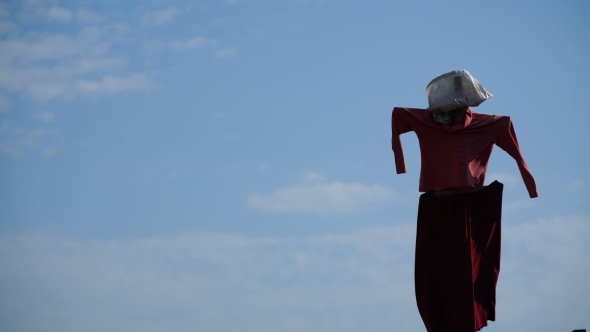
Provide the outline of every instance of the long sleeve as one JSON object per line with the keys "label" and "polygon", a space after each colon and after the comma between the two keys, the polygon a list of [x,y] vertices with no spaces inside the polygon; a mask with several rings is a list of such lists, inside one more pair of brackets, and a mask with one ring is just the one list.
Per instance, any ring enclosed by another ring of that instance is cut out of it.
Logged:
{"label": "long sleeve", "polygon": [[538,197],[535,180],[530,172],[526,163],[520,151],[514,128],[510,119],[507,117],[508,124],[506,130],[503,130],[501,134],[496,138],[496,145],[508,153],[511,157],[515,159],[526,187],[531,198]]}
{"label": "long sleeve", "polygon": [[412,131],[409,125],[404,117],[404,113],[408,112],[406,109],[397,107],[393,109],[392,114],[391,126],[392,130],[392,149],[394,153],[397,174],[406,173],[407,171],[405,163],[405,159],[400,135],[407,132]]}

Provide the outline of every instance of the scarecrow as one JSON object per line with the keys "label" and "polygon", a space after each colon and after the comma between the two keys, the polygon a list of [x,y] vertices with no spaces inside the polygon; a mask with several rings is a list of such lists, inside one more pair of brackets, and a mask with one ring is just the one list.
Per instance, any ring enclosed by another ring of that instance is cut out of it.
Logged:
{"label": "scarecrow", "polygon": [[395,107],[392,113],[392,148],[394,153],[397,173],[406,173],[406,167],[400,135],[413,130],[418,137],[421,154],[421,167],[419,191],[425,193],[420,196],[417,223],[415,267],[415,289],[417,305],[427,331],[432,332],[477,332],[495,319],[495,290],[500,268],[502,184],[496,181],[484,187],[485,173],[494,144],[508,153],[516,161],[530,198],[538,196],[535,182],[521,153],[510,117],[477,113],[470,109],[493,96],[466,70],[458,70],[436,77],[427,86],[429,109]]}

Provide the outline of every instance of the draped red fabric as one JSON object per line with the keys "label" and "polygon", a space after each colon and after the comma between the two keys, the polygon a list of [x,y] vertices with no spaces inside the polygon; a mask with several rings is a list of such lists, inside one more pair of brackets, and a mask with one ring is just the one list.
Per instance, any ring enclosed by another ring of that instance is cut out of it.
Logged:
{"label": "draped red fabric", "polygon": [[524,182],[531,198],[538,196],[535,182],[520,151],[515,131],[510,118],[505,116],[482,114],[467,110],[463,121],[457,121],[450,125],[444,125],[436,122],[431,114],[425,109],[395,107],[392,113],[392,147],[395,157],[397,174],[406,172],[405,160],[400,135],[413,130],[419,139],[421,154],[421,167],[419,191],[424,192],[431,190],[438,191],[453,188],[466,188],[483,186],[488,163],[494,144],[506,151],[516,162]]}
{"label": "draped red fabric", "polygon": [[415,265],[415,291],[419,311],[427,330],[431,332],[473,332],[487,326],[487,320],[495,321],[495,289],[500,267],[502,184],[496,181],[480,191],[438,196],[433,191],[420,195],[417,230]]}

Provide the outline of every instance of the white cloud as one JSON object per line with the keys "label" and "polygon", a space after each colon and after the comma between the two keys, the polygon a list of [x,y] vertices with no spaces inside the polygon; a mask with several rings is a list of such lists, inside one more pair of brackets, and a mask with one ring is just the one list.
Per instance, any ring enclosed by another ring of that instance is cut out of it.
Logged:
{"label": "white cloud", "polygon": [[[168,43],[159,41],[153,41],[146,44],[146,47],[152,51],[157,51],[168,46],[173,50],[178,51],[187,51],[191,50],[209,48],[213,48],[220,43],[215,39],[198,36],[194,37],[186,40],[175,40]],[[212,55],[217,58],[222,59],[226,59],[235,56],[237,52],[235,48],[231,47],[224,47],[213,51]]]}
{"label": "white cloud", "polygon": [[411,330],[403,327],[419,321],[417,310],[405,304],[413,300],[412,283],[412,242],[414,226],[401,226],[301,239],[279,238],[253,238],[228,234],[196,234],[123,241],[84,241],[41,235],[0,237],[0,265],[0,291],[7,296],[0,297],[0,307],[5,308],[0,314],[1,321],[21,325],[25,309],[33,318],[42,315],[48,319],[29,321],[33,330],[90,331],[154,331],[163,330],[186,331],[302,331],[354,331],[373,326],[372,319],[379,318],[382,324],[401,327],[398,331]]}
{"label": "white cloud", "polygon": [[544,258],[555,263],[568,265],[585,264],[590,264],[590,258],[586,252],[590,247],[583,234],[590,233],[590,218],[586,218],[578,216],[571,216],[566,218],[558,217],[513,225],[508,224],[504,228],[506,232],[505,236],[507,240],[520,245],[526,247],[529,252],[539,255]]}
{"label": "white cloud", "polygon": [[141,19],[144,24],[150,26],[158,26],[170,22],[177,16],[181,14],[181,11],[175,7],[169,7],[169,8],[157,11],[148,12],[142,15]]}
{"label": "white cloud", "polygon": [[8,21],[0,20],[0,33],[4,34],[5,33],[16,29],[16,25],[12,22]]}
{"label": "white cloud", "polygon": [[486,175],[486,185],[496,180],[506,185],[513,185],[518,183],[519,179],[518,177],[510,173],[490,173]]}
{"label": "white cloud", "polygon": [[[196,331],[294,331],[424,331],[415,303],[413,277],[415,226],[412,222],[393,226],[302,238],[278,237],[249,237],[229,234],[205,233],[115,241],[81,240],[44,235],[0,236],[0,308],[0,321],[15,326],[29,326],[29,330],[60,331]],[[512,221],[505,222],[503,231],[502,266],[497,292],[497,322],[491,322],[485,331],[568,331],[589,326],[590,288],[587,277],[590,273],[590,254],[587,239],[590,235],[590,217],[566,217],[517,224]]]}
{"label": "white cloud", "polygon": [[216,27],[220,27],[225,25],[226,23],[226,21],[222,19],[218,19],[218,18],[216,19],[211,19],[209,23],[211,26]]}
{"label": "white cloud", "polygon": [[15,125],[11,121],[5,120],[0,123],[0,152],[13,157],[23,155],[25,150],[39,145],[42,140],[48,137],[56,135],[58,132],[56,129],[46,128],[25,129]]}
{"label": "white cloud", "polygon": [[204,47],[210,44],[212,42],[211,41],[205,38],[201,37],[196,37],[192,39],[191,39],[184,43],[184,48],[189,49],[199,48]]}
{"label": "white cloud", "polygon": [[538,203],[538,200],[533,200],[529,198],[524,198],[526,199],[521,199],[512,201],[508,201],[504,203],[502,208],[504,212],[513,212],[519,210],[528,209],[530,210],[536,207]]}
{"label": "white cloud", "polygon": [[392,200],[396,195],[393,191],[379,184],[367,185],[360,183],[350,183],[333,182],[329,183],[316,183],[308,185],[298,185],[291,187],[278,190],[268,195],[251,195],[248,200],[248,205],[252,208],[263,211],[275,211],[284,212],[289,211],[312,212],[351,212],[376,202],[384,202]]}
{"label": "white cloud", "polygon": [[10,104],[11,104],[9,99],[5,96],[0,94],[0,113],[6,111],[10,108]]}
{"label": "white cloud", "polygon": [[[15,38],[8,40],[0,41],[0,88],[12,92],[19,92],[38,101],[44,101],[61,97],[70,97],[82,92],[110,92],[144,90],[149,86],[149,82],[145,75],[139,73],[123,75],[107,74],[110,72],[121,69],[128,63],[125,59],[109,57],[108,53],[112,44],[118,42],[125,34],[128,28],[124,25],[117,24],[100,27],[88,27],[83,29],[74,37],[63,35],[29,34],[25,37]],[[94,78],[98,76],[103,78],[98,81]]]}
{"label": "white cloud", "polygon": [[79,9],[76,13],[76,18],[77,18],[79,22],[86,24],[94,24],[99,23],[104,21],[105,19],[104,17],[91,11],[84,9]]}
{"label": "white cloud", "polygon": [[248,2],[248,0],[225,0],[226,3],[231,5],[242,2]]}
{"label": "white cloud", "polygon": [[28,37],[20,39],[5,40],[0,42],[0,64],[7,65],[12,63],[17,64],[26,64],[33,61],[38,61],[57,60],[79,56],[94,57],[104,55],[109,47],[109,43],[98,41],[102,30],[95,28],[86,28],[80,32],[78,38],[71,38],[64,35],[39,35],[35,37]]}
{"label": "white cloud", "polygon": [[304,173],[300,178],[301,181],[306,182],[319,182],[327,180],[325,179],[327,178],[323,175],[319,173],[313,172],[306,172],[308,173]]}
{"label": "white cloud", "polygon": [[[125,58],[116,58],[112,56],[113,46],[138,40],[129,38],[131,31],[127,25],[120,23],[114,24],[96,25],[107,20],[109,13],[103,12],[94,12],[84,8],[79,8],[74,10],[31,0],[14,6],[14,10],[18,15],[12,18],[6,4],[0,4],[0,16],[7,16],[0,19],[0,31],[11,31],[0,43],[0,94],[16,94],[42,102],[58,98],[73,98],[81,93],[114,91],[144,91],[151,85],[146,73],[120,71],[130,62]],[[187,40],[149,41],[140,37],[139,43],[145,45],[153,51],[191,50],[209,47],[213,57],[227,58],[237,54],[234,48],[215,48],[218,42],[214,39],[196,36]],[[176,7],[171,6],[160,10],[139,12],[139,18],[146,25],[157,26],[171,22],[181,15],[182,11]],[[31,24],[42,18],[66,21],[74,20],[87,26],[74,25],[68,32],[54,33]],[[81,63],[110,64],[112,65],[92,68],[80,66]],[[212,25],[224,24],[222,20],[211,20]],[[121,50],[118,54],[133,54]],[[5,105],[0,105],[0,110],[6,109]],[[109,17],[121,17],[120,13]],[[186,10],[190,12],[192,4]],[[138,63],[138,59],[134,59],[133,63]]]}
{"label": "white cloud", "polygon": [[215,41],[199,36],[187,40],[183,40],[185,41],[179,40],[173,41],[171,44],[172,49],[177,50],[190,50],[194,49],[203,48],[207,46],[211,45],[216,42]]}
{"label": "white cloud", "polygon": [[508,323],[522,322],[528,317],[534,318],[538,325],[546,325],[548,331],[552,325],[554,330],[572,329],[578,327],[581,322],[587,327],[590,321],[581,319],[577,315],[590,309],[590,285],[587,281],[587,277],[590,273],[590,245],[587,240],[590,236],[590,218],[578,216],[558,217],[517,224],[506,223],[503,230],[502,267],[499,286],[507,298],[499,303],[500,313]]}
{"label": "white cloud", "polygon": [[140,74],[136,74],[126,77],[120,77],[107,75],[98,81],[94,81],[83,79],[77,80],[76,86],[78,90],[88,93],[100,92],[101,93],[115,93],[125,91],[149,90],[151,83],[146,77]]}
{"label": "white cloud", "polygon": [[215,57],[222,59],[233,57],[237,52],[235,48],[231,47],[226,47],[224,48],[223,48],[214,52]]}
{"label": "white cloud", "polygon": [[5,69],[0,75],[0,87],[10,91],[21,92],[33,99],[43,101],[58,97],[62,97],[71,95],[77,91],[76,82],[86,75],[108,71],[122,67],[125,63],[123,59],[109,58],[80,58],[82,59],[71,60],[49,68],[35,65],[17,68],[11,67],[5,67]]}
{"label": "white cloud", "polygon": [[91,143],[90,141],[86,140],[79,140],[76,144],[77,146],[82,147],[86,147],[90,145]]}
{"label": "white cloud", "polygon": [[47,111],[45,112],[43,112],[38,115],[38,119],[44,122],[51,123],[55,122],[55,113]]}
{"label": "white cloud", "polygon": [[[184,172],[178,170],[178,166],[174,162],[168,161],[162,161],[155,164],[145,167],[137,171],[137,179],[142,182],[150,182],[156,180],[160,180],[164,179],[167,180],[174,181],[181,177]],[[79,144],[79,146],[86,146],[90,144],[87,142],[83,145]]]}
{"label": "white cloud", "polygon": [[268,167],[268,165],[266,163],[262,162],[258,164],[258,170],[261,171],[265,171]]}
{"label": "white cloud", "polygon": [[47,12],[47,16],[52,19],[63,21],[67,21],[71,20],[74,14],[73,14],[72,10],[65,8],[55,7],[51,7]]}
{"label": "white cloud", "polygon": [[48,146],[43,150],[43,154],[44,156],[50,158],[48,157],[53,157],[55,155],[57,151],[56,147],[52,146]]}
{"label": "white cloud", "polygon": [[243,168],[243,166],[239,164],[232,164],[232,165],[225,167],[221,169],[221,173],[226,175],[235,173]]}
{"label": "white cloud", "polygon": [[0,5],[0,18],[8,18],[10,15],[10,11],[7,3],[1,2]]}
{"label": "white cloud", "polygon": [[581,191],[583,187],[583,181],[579,179],[577,179],[569,185],[568,186],[568,191],[572,193],[577,193]]}

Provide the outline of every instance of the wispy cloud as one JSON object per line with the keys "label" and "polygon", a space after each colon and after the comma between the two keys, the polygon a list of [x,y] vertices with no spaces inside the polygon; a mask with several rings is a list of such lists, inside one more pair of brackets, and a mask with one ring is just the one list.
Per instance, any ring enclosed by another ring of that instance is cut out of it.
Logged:
{"label": "wispy cloud", "polygon": [[219,47],[219,41],[213,38],[208,38],[201,36],[196,36],[189,39],[181,40],[175,40],[171,42],[153,41],[146,44],[147,48],[154,51],[158,51],[168,47],[175,51],[189,51],[199,49],[205,49],[207,48],[212,50],[212,55],[219,59],[227,59],[233,57],[237,54],[237,50],[232,47]]}
{"label": "wispy cloud", "polygon": [[27,129],[17,126],[12,121],[5,120],[0,123],[0,153],[14,157],[23,155],[27,149],[40,145],[42,141],[48,137],[54,136],[59,132],[55,129],[49,128],[41,128]]}
{"label": "wispy cloud", "polygon": [[[111,55],[113,45],[117,45],[126,41],[129,33],[129,26],[119,23],[85,27],[84,24],[96,24],[106,21],[104,16],[84,8],[74,9],[56,6],[49,7],[43,2],[31,1],[12,6],[17,15],[8,15],[5,22],[11,23],[6,27],[11,31],[0,43],[0,87],[7,99],[13,98],[12,93],[41,102],[57,98],[70,98],[81,94],[145,90],[150,82],[144,73],[124,72],[128,60],[122,57]],[[84,25],[69,25],[68,33],[52,33],[38,28],[30,23],[40,18],[69,22],[76,20]]]}
{"label": "wispy cloud", "polygon": [[508,212],[512,212],[525,209],[532,209],[536,207],[538,203],[536,200],[532,200],[529,198],[525,198],[527,199],[521,199],[510,201],[505,202],[502,207],[503,211]]}
{"label": "wispy cloud", "polygon": [[55,118],[55,113],[47,111],[41,113],[36,117],[40,120],[47,123],[51,123],[55,122],[56,116]]}
{"label": "wispy cloud", "polygon": [[[414,228],[408,225],[302,239],[278,238],[253,238],[228,234],[192,234],[125,241],[84,241],[41,235],[5,237],[0,239],[0,262],[4,268],[0,271],[0,292],[10,295],[0,298],[0,306],[7,309],[0,313],[1,320],[21,325],[25,307],[32,317],[46,312],[48,319],[31,324],[47,324],[42,328],[48,330],[68,322],[64,332],[79,330],[92,325],[91,331],[137,331],[171,329],[177,331],[200,330],[219,331],[278,331],[352,331],[375,325],[370,321],[377,317],[387,317],[388,326],[396,318],[401,331],[408,330],[407,314],[416,322],[419,318],[413,307],[405,304],[412,301],[412,258],[411,241]],[[66,318],[67,313],[75,315],[75,319]],[[159,320],[150,319],[156,314]]]}
{"label": "wispy cloud", "polygon": [[186,40],[177,40],[170,43],[172,49],[180,51],[185,50],[189,50],[203,48],[214,44],[215,41],[201,36],[197,36]]}
{"label": "wispy cloud", "polygon": [[515,174],[507,173],[490,173],[486,175],[486,185],[496,180],[506,185],[514,185],[518,183],[519,179],[520,178],[514,175]]}
{"label": "wispy cloud", "polygon": [[104,93],[115,93],[125,91],[131,91],[148,90],[151,86],[150,82],[143,74],[135,74],[125,77],[120,77],[107,75],[100,80],[96,81],[81,79],[76,82],[76,88],[81,91],[89,93],[99,92]]}
{"label": "wispy cloud", "polygon": [[232,5],[238,3],[246,3],[250,1],[248,0],[224,0],[225,2],[226,3]]}
{"label": "wispy cloud", "polygon": [[578,179],[569,184],[567,188],[569,192],[573,193],[577,193],[581,191],[584,185],[582,180]]}
{"label": "wispy cloud", "polygon": [[181,14],[181,12],[178,8],[174,7],[170,7],[165,9],[154,11],[150,11],[145,13],[140,17],[143,23],[148,26],[158,26],[167,23],[171,22],[175,18]]}
{"label": "wispy cloud", "polygon": [[9,8],[7,3],[3,2],[1,2],[0,5],[0,18],[6,18],[10,16],[10,13]]}
{"label": "wispy cloud", "polygon": [[3,112],[7,111],[10,107],[10,100],[4,95],[0,94],[0,113]]}
{"label": "wispy cloud", "polygon": [[572,324],[588,326],[590,320],[578,316],[590,308],[590,285],[585,277],[590,274],[590,246],[587,240],[590,235],[590,218],[586,216],[570,216],[568,217],[558,217],[517,224],[506,223],[503,230],[503,258],[500,288],[507,298],[498,304],[502,311],[500,313],[508,323],[522,322],[528,317],[535,317],[537,324],[542,325],[549,331],[549,326],[554,326],[553,330],[567,328]]}
{"label": "wispy cloud", "polygon": [[94,28],[85,28],[74,38],[59,34],[51,35],[43,35],[29,36],[0,42],[0,61],[3,65],[14,64],[26,64],[35,61],[59,60],[78,56],[95,57],[104,55],[110,46],[108,42],[100,40],[101,34],[105,33],[104,29]]}
{"label": "wispy cloud", "polygon": [[90,11],[86,9],[78,9],[76,13],[76,17],[78,21],[84,24],[95,24],[103,22],[105,19],[103,16],[96,13],[92,11]]}
{"label": "wispy cloud", "polygon": [[111,45],[124,35],[128,29],[125,25],[115,24],[101,27],[90,27],[81,29],[75,37],[58,34],[31,34],[6,40],[0,42],[0,88],[12,92],[19,92],[38,101],[43,101],[61,97],[67,97],[82,93],[131,91],[144,90],[149,86],[149,80],[142,74],[137,73],[124,75],[111,73],[120,70],[128,63],[125,59],[108,56]]}
{"label": "wispy cloud", "polygon": [[217,18],[215,19],[211,19],[209,22],[210,25],[214,27],[220,27],[225,25],[226,23],[226,21],[222,19]]}
{"label": "wispy cloud", "polygon": [[343,213],[355,211],[373,203],[390,201],[396,197],[395,192],[379,184],[367,185],[359,182],[347,183],[338,182],[310,183],[325,180],[322,175],[315,173],[307,173],[302,176],[302,180],[307,183],[296,185],[292,187],[279,189],[267,195],[251,195],[248,200],[248,204],[251,208],[263,211],[270,211],[285,212],[289,211],[308,212],[332,212]]}
{"label": "wispy cloud", "polygon": [[325,3],[326,0],[295,0],[295,2],[302,4],[314,3],[321,4]]}
{"label": "wispy cloud", "polygon": [[[0,236],[0,291],[1,321],[19,325],[27,323],[31,330],[90,331],[202,330],[213,331],[286,331],[359,331],[366,330],[415,331],[424,329],[415,305],[413,282],[413,270],[415,226],[412,222],[394,226],[300,238],[256,237],[217,233],[182,234],[177,236],[113,241],[81,240],[44,235]],[[519,331],[530,330],[546,332],[589,326],[590,288],[586,278],[590,273],[590,254],[587,239],[590,235],[590,218],[572,216],[521,223],[506,222],[503,233],[502,269],[498,286],[497,321],[486,328],[492,331]],[[45,319],[27,319],[41,316]]]}
{"label": "wispy cloud", "polygon": [[47,12],[47,16],[52,19],[54,19],[62,21],[67,21],[71,20],[74,15],[72,11],[70,9],[57,7],[51,7]]}
{"label": "wispy cloud", "polygon": [[231,47],[224,47],[214,52],[215,57],[222,59],[224,59],[232,57],[236,55],[237,51],[235,48]]}
{"label": "wispy cloud", "polygon": [[306,182],[319,182],[327,180],[327,178],[322,174],[315,172],[306,172],[308,173],[304,173],[300,178],[301,181]]}
{"label": "wispy cloud", "polygon": [[52,7],[46,10],[46,17],[52,20],[55,20],[63,22],[68,22],[73,21],[74,17],[79,22],[83,24],[94,24],[99,23],[104,21],[106,19],[104,17],[96,13],[86,9],[79,9],[76,11],[69,8],[57,7]]}
{"label": "wispy cloud", "polygon": [[48,146],[43,150],[43,154],[44,156],[49,158],[54,156],[56,154],[57,150],[55,146]]}

